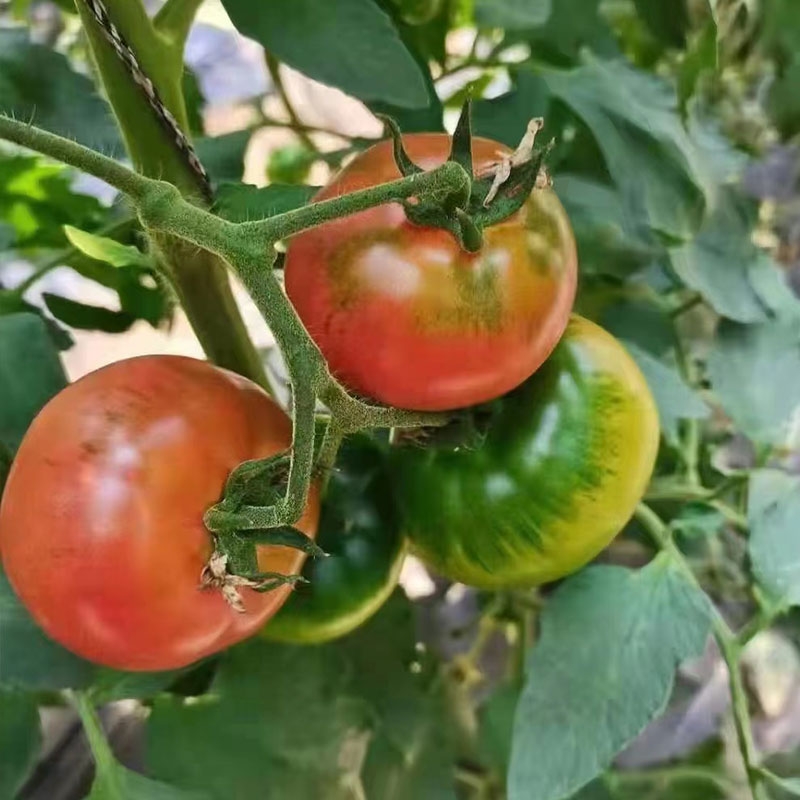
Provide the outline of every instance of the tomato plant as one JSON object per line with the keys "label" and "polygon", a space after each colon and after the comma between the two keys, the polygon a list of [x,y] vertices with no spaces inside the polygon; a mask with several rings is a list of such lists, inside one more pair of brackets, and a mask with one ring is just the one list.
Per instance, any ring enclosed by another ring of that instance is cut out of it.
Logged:
{"label": "tomato plant", "polygon": [[[354,391],[398,407],[426,410],[460,408],[495,398],[518,385],[538,368],[557,342],[566,325],[575,293],[577,270],[574,240],[564,211],[554,192],[534,191],[521,212],[487,230],[482,249],[477,254],[465,253],[445,230],[411,225],[400,204],[388,204],[308,230],[290,240],[285,269],[287,293],[335,375]],[[315,199],[319,201],[400,177],[390,142],[383,142],[358,155]],[[437,134],[414,134],[403,138],[408,155],[422,168],[431,169],[447,159],[451,138]],[[479,174],[505,150],[498,142],[474,138],[472,152],[475,174]]]}
{"label": "tomato plant", "polygon": [[[151,356],[118,362],[88,375],[62,391],[46,405],[28,430],[14,461],[0,507],[0,552],[7,577],[36,620],[52,638],[84,657],[118,669],[141,670],[173,669],[202,658],[252,634],[279,609],[291,590],[289,584],[263,594],[243,588],[244,614],[234,610],[219,590],[198,591],[200,576],[214,548],[203,522],[203,512],[220,498],[229,472],[241,461],[272,456],[284,450],[292,440],[289,418],[262,390],[247,380],[201,362],[181,357]],[[260,546],[257,565],[264,573],[297,573],[304,557],[299,551],[279,546]],[[313,497],[299,526],[315,534],[319,505]]]}
{"label": "tomato plant", "polygon": [[384,455],[376,443],[365,437],[356,437],[343,446],[325,492],[317,541],[328,554],[327,558],[307,559],[303,569],[307,584],[297,586],[288,601],[263,629],[264,638],[285,642],[317,643],[337,638],[353,631],[378,611],[396,587],[406,548],[400,525]]}
{"label": "tomato plant", "polygon": [[657,411],[646,382],[636,364],[615,339],[592,322],[575,316],[557,347],[543,367],[515,391],[498,401],[481,442],[473,446],[404,448],[396,458],[396,477],[406,531],[415,550],[442,575],[470,585],[492,587],[541,584],[570,574],[595,556],[625,525],[648,484],[658,448],[659,430]]}
{"label": "tomato plant", "polygon": [[[0,12],[0,799],[51,800],[89,782],[62,754],[89,746],[96,768],[89,797],[302,800],[639,800],[775,800],[797,796],[800,753],[798,703],[800,310],[797,141],[800,23],[795,0],[335,0],[161,0],[12,0]],[[152,355],[90,371],[122,355],[201,352],[207,361]],[[132,772],[114,756],[129,745],[142,756]],[[53,705],[70,722],[64,735],[47,721]]]}

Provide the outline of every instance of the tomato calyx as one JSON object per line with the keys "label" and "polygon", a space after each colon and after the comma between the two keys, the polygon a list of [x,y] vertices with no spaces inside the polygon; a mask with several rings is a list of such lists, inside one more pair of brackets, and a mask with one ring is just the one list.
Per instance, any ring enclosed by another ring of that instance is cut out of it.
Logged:
{"label": "tomato calyx", "polygon": [[[470,191],[441,197],[413,198],[402,202],[408,220],[417,225],[443,228],[452,234],[467,252],[476,252],[482,247],[484,228],[499,223],[516,213],[535,189],[550,186],[550,180],[543,164],[554,144],[552,140],[543,148],[535,148],[535,138],[544,125],[542,117],[531,120],[519,145],[513,153],[498,152],[498,159],[474,175],[472,158],[471,101],[466,100],[452,138],[451,152],[448,160],[459,164],[472,178]],[[403,144],[400,128],[392,118],[379,114],[384,123],[386,131],[393,141],[393,153],[396,164],[402,175],[409,176],[423,171],[408,155]]]}
{"label": "tomato calyx", "polygon": [[271,591],[285,585],[308,582],[299,574],[287,574],[260,571],[258,567],[257,546],[275,545],[297,549],[312,557],[323,557],[327,555],[310,537],[291,524],[265,528],[254,525],[252,515],[275,506],[283,497],[290,459],[287,452],[272,457],[242,462],[229,475],[222,500],[207,511],[204,520],[215,541],[215,549],[201,573],[200,588],[220,590],[228,603],[237,611],[244,611],[240,593],[240,588],[249,588],[259,592]]}

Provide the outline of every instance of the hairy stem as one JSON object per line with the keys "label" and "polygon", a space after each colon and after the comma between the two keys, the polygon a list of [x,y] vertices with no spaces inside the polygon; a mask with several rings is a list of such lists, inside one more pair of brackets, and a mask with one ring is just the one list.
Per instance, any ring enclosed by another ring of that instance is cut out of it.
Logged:
{"label": "hairy stem", "polygon": [[[753,738],[750,715],[740,667],[741,648],[738,643],[737,638],[716,608],[710,603],[712,610],[711,625],[716,640],[729,672],[729,684],[732,703],[732,709],[738,742],[753,800],[769,800],[758,770],[758,755]],[[679,549],[675,544],[668,528],[661,518],[648,506],[642,503],[636,508],[636,517],[645,528],[662,551],[667,552],[693,585],[702,590],[688,563]]]}

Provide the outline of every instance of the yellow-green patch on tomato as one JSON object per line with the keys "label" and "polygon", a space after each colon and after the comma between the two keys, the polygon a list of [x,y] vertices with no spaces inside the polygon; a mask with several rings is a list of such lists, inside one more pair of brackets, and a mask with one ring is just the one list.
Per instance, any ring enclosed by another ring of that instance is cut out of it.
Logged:
{"label": "yellow-green patch on tomato", "polygon": [[546,363],[520,387],[496,402],[484,437],[475,447],[401,447],[394,458],[394,473],[407,535],[415,552],[445,577],[476,586],[490,588],[541,584],[570,574],[596,556],[628,522],[649,481],[658,449],[659,425],[655,404],[643,375],[621,344],[611,335],[585,318],[573,316],[562,339]]}

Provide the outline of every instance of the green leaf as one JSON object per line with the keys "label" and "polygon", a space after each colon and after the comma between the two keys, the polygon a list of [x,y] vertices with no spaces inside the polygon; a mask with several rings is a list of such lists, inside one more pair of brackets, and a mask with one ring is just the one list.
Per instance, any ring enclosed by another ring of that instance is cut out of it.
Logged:
{"label": "green leaf", "polygon": [[340,641],[339,646],[352,665],[359,695],[373,705],[379,722],[369,748],[362,775],[365,795],[383,800],[455,800],[453,785],[454,746],[448,725],[442,686],[437,681],[435,668],[417,652],[413,609],[401,590],[397,590],[377,615],[350,636]]}
{"label": "green leaf", "polygon": [[717,63],[717,34],[716,25],[710,20],[692,39],[678,68],[677,79],[678,102],[682,113],[685,114],[689,100],[694,94],[701,76],[706,72],[716,69]]}
{"label": "green leaf", "polygon": [[506,774],[511,759],[512,741],[515,715],[522,688],[509,684],[499,687],[480,708],[479,719],[479,744],[481,753],[491,766],[501,774]]}
{"label": "green leaf", "polygon": [[555,179],[554,187],[569,216],[577,242],[581,273],[613,276],[623,278],[651,263],[662,251],[651,234],[644,211],[627,202],[614,187],[577,176],[560,175]]}
{"label": "green leaf", "polygon": [[686,34],[690,24],[688,9],[686,0],[674,0],[669,3],[665,3],[661,0],[634,0],[636,11],[656,38],[675,48],[682,48],[685,43]]}
{"label": "green leaf", "polygon": [[406,108],[421,108],[429,104],[421,70],[401,40],[389,17],[371,0],[337,0],[336,4],[321,0],[271,0],[267,3],[254,3],[250,0],[223,0],[223,5],[239,32],[257,41],[280,60],[318,81],[334,86],[362,100],[378,100]]}
{"label": "green leaf", "polygon": [[87,800],[209,800],[210,795],[202,791],[188,791],[151,779],[127,769],[117,762],[108,762],[103,764],[102,772],[99,768]]}
{"label": "green leaf", "polygon": [[683,660],[702,652],[710,628],[708,601],[664,554],[641,570],[633,571],[618,567],[594,566],[569,579],[556,593],[542,614],[540,640],[528,656],[525,687],[517,709],[509,777],[509,800],[562,800],[600,774],[618,751],[663,710],[671,692],[675,668]]}
{"label": "green leaf", "polygon": [[792,419],[800,405],[800,325],[790,322],[776,321],[749,326],[723,321],[718,330],[715,344],[708,358],[707,366],[712,388],[722,406],[741,432],[760,444],[780,444],[786,439]]}
{"label": "green leaf", "polygon": [[0,398],[0,441],[14,452],[33,419],[45,403],[54,395],[66,386],[66,377],[55,348],[42,319],[32,314],[12,314],[0,317]]}
{"label": "green leaf", "polygon": [[686,131],[677,112],[676,96],[668,84],[658,77],[636,70],[621,60],[609,61],[587,55],[581,67],[568,71],[545,71],[541,73],[551,93],[568,105],[586,124],[593,133],[613,180],[624,196],[638,199],[647,210],[651,227],[677,238],[690,238],[696,228],[705,205],[713,206],[716,199],[717,179],[708,160]]}
{"label": "green leaf", "polygon": [[110,264],[116,267],[135,266],[148,270],[152,269],[152,262],[147,256],[135,247],[124,245],[112,239],[89,233],[69,225],[64,225],[64,232],[69,242],[78,250],[93,259]]}
{"label": "green leaf", "polygon": [[31,43],[27,28],[0,28],[0,112],[23,120],[109,154],[120,154],[123,150],[117,127],[106,103],[97,93],[94,84],[87,77],[72,70],[65,56],[41,45]]}
{"label": "green leaf", "polygon": [[318,187],[299,185],[282,185],[274,184],[260,188],[249,184],[237,183],[224,183],[219,186],[214,209],[218,215],[233,222],[242,222],[263,219],[298,208],[308,203],[317,191]]}
{"label": "green leaf", "polygon": [[135,317],[124,311],[116,311],[102,307],[86,304],[53,294],[45,293],[42,298],[47,308],[54,317],[68,326],[76,329],[95,330],[111,333],[120,333],[128,330],[135,321]]}
{"label": "green leaf", "polygon": [[[229,800],[233,786],[237,796],[282,800],[292,797],[349,800],[358,798],[358,774],[371,727],[370,708],[348,688],[353,677],[345,660],[330,648],[291,647],[254,641],[229,651],[224,657],[209,695],[192,703],[175,698],[157,697],[148,726],[147,763],[154,776],[184,787],[205,791],[213,798]],[[220,747],[226,739],[235,746]]]}
{"label": "green leaf", "polygon": [[543,25],[549,18],[552,6],[552,0],[475,0],[475,18],[479,27],[483,28],[490,27],[503,28],[508,30],[534,28]]}
{"label": "green leaf", "polygon": [[791,295],[782,273],[771,257],[753,244],[750,234],[755,223],[756,205],[732,190],[722,194],[720,203],[693,240],[681,246],[669,250],[670,261],[674,270],[686,285],[702,293],[707,302],[721,315],[740,322],[750,323],[766,320],[777,307],[793,304],[800,310],[800,305]]}
{"label": "green leaf", "polygon": [[252,134],[251,130],[246,129],[214,137],[205,137],[197,140],[195,150],[200,160],[215,183],[220,183],[226,181],[240,181],[244,171],[244,156]]}
{"label": "green leaf", "polygon": [[758,582],[773,600],[780,604],[800,605],[800,538],[797,534],[797,523],[800,518],[800,478],[772,469],[761,469],[751,473],[748,506],[748,519],[750,528],[749,549],[753,570]]}
{"label": "green leaf", "polygon": [[5,575],[0,571],[0,647],[3,655],[0,659],[0,687],[33,690],[48,690],[68,688],[81,688],[90,684],[93,674],[93,665],[79,658],[49,639],[33,621],[12,590]]}
{"label": "green leaf", "polygon": [[6,155],[0,151],[0,220],[13,231],[13,244],[17,247],[61,247],[66,243],[62,227],[65,223],[82,227],[93,227],[107,213],[96,198],[75,192],[71,189],[72,173],[63,166],[47,162],[38,156]]}
{"label": "green leaf", "polygon": [[632,342],[625,342],[626,347],[644,375],[656,401],[662,431],[667,441],[676,447],[679,443],[678,421],[682,419],[706,419],[710,414],[710,410],[693,389],[689,387],[675,370]]}
{"label": "green leaf", "polygon": [[0,691],[0,753],[2,753],[2,770],[0,770],[0,798],[14,798],[33,766],[41,744],[40,725],[36,699],[32,695],[5,691]]}

